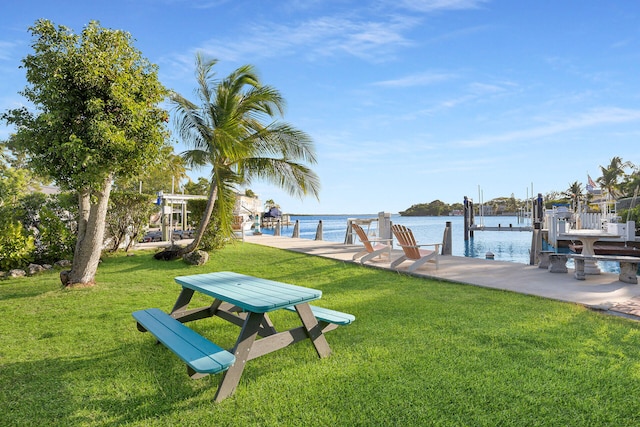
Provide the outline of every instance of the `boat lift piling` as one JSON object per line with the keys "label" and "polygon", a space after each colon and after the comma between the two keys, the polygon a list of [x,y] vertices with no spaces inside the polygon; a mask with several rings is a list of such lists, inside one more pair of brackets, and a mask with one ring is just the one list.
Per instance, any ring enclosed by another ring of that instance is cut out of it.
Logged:
{"label": "boat lift piling", "polygon": [[464,201],[463,205],[464,207],[463,211],[464,215],[464,240],[467,241],[475,236],[473,230],[474,222],[473,201],[466,196],[464,196]]}

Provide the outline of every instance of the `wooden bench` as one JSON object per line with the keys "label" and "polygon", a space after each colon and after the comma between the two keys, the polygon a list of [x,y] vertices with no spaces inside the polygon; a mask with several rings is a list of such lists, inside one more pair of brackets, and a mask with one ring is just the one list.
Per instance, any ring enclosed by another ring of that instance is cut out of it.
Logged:
{"label": "wooden bench", "polygon": [[[309,305],[314,316],[315,316],[319,323],[323,332],[327,332],[337,328],[338,326],[351,324],[355,320],[355,316],[349,314],[326,308],[310,305]],[[296,312],[294,305],[284,308],[289,311]]]}
{"label": "wooden bench", "polygon": [[227,370],[235,361],[235,356],[207,339],[156,307],[151,309],[137,311],[132,314],[136,320],[138,329],[143,332],[147,331],[156,337],[158,341],[174,353],[186,363],[189,376],[195,379],[210,374],[215,374]]}

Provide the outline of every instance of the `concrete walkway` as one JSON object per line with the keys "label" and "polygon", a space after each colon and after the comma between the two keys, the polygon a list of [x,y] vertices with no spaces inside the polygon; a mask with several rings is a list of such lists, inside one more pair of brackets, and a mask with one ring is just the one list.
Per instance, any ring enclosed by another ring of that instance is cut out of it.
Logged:
{"label": "concrete walkway", "polygon": [[[640,320],[640,286],[619,282],[617,274],[605,273],[598,275],[588,275],[585,281],[576,280],[573,275],[573,269],[569,269],[568,273],[552,273],[538,267],[516,263],[455,256],[441,256],[438,271],[433,264],[428,263],[420,268],[413,274],[417,276],[444,280],[522,293],[568,302],[578,303],[595,309],[608,311],[615,314]],[[361,250],[362,246],[280,236],[262,235],[250,235],[245,237],[246,242],[344,261],[351,262],[353,254]],[[368,262],[367,266],[389,269],[389,262]],[[401,256],[402,250],[392,250],[392,259]],[[406,262],[398,268],[402,272],[410,262]]]}

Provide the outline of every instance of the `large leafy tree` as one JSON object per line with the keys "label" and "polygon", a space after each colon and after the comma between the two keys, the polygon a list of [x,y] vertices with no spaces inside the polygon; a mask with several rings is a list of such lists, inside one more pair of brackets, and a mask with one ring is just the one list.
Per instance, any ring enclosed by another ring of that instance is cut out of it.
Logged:
{"label": "large leafy tree", "polygon": [[198,105],[175,92],[170,99],[175,107],[177,131],[185,144],[191,149],[182,154],[190,167],[211,167],[211,175],[208,202],[192,243],[178,250],[176,256],[197,250],[215,207],[218,232],[224,235],[231,235],[233,209],[238,186],[248,184],[254,179],[266,180],[286,190],[292,195],[303,196],[309,194],[319,196],[319,178],[306,164],[316,163],[313,141],[307,134],[277,119],[284,113],[285,101],[279,92],[272,87],[262,84],[254,68],[249,65],[241,66],[222,80],[216,80],[213,68],[217,61],[206,59],[201,55],[196,55],[196,68]]}
{"label": "large leafy tree", "polygon": [[133,45],[131,35],[122,31],[102,28],[97,22],[90,22],[78,36],[65,26],[56,26],[48,20],[38,20],[31,29],[33,53],[26,56],[22,62],[28,84],[21,94],[33,104],[34,110],[23,108],[8,111],[2,116],[7,122],[16,126],[17,132],[12,139],[14,146],[28,155],[29,166],[37,173],[51,177],[61,188],[76,191],[78,195],[78,234],[72,269],[61,277],[64,285],[93,284],[101,252],[107,208],[112,185],[115,178],[140,173],[141,168],[157,155],[165,140],[167,113],[157,106],[166,97],[166,91],[157,79],[157,67],[149,62]]}

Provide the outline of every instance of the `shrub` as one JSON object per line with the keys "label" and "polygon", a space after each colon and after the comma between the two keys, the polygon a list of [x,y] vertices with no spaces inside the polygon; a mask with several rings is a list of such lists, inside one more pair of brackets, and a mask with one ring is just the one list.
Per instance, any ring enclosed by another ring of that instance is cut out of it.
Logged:
{"label": "shrub", "polygon": [[67,225],[53,210],[44,205],[39,212],[38,233],[37,245],[35,253],[36,259],[39,263],[52,263],[64,259],[72,257],[75,244],[75,234],[71,231]]}
{"label": "shrub", "polygon": [[32,261],[35,248],[34,239],[24,228],[20,222],[12,218],[5,213],[0,215],[0,270],[7,270],[26,267]]}

